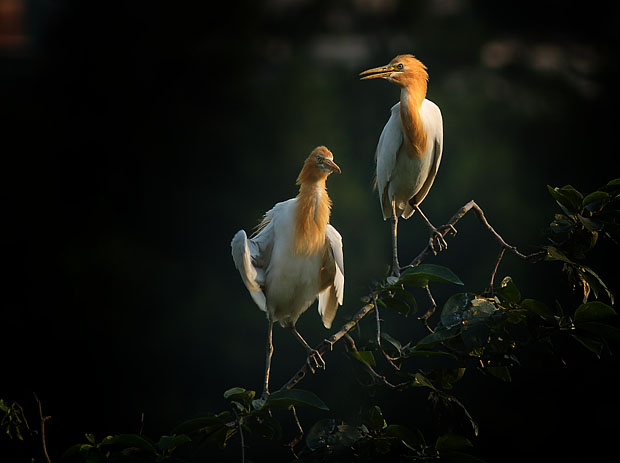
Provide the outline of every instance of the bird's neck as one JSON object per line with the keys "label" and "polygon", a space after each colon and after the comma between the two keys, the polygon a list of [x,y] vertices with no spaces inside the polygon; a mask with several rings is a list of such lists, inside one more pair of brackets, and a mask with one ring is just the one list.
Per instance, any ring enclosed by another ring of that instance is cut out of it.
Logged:
{"label": "bird's neck", "polygon": [[415,157],[422,158],[426,151],[428,141],[426,132],[421,118],[420,111],[421,106],[426,94],[426,86],[424,85],[418,89],[404,88],[401,89],[400,103],[400,115],[405,134],[413,148],[408,154]]}
{"label": "bird's neck", "polygon": [[295,221],[295,226],[294,249],[295,254],[310,255],[322,250],[325,242],[325,233],[326,227],[329,222],[331,207],[331,201],[327,193],[325,185],[325,179],[320,179],[314,182],[301,184],[299,193],[297,197],[297,203]]}

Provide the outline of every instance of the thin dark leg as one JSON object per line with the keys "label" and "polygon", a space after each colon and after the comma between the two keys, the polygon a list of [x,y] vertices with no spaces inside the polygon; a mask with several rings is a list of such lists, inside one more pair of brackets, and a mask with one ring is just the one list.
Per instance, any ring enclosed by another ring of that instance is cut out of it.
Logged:
{"label": "thin dark leg", "polygon": [[264,386],[262,398],[266,399],[269,394],[269,382],[271,362],[272,357],[274,349],[272,340],[273,324],[273,319],[271,315],[272,314],[268,314],[268,327],[266,349],[266,361],[264,382]]}
{"label": "thin dark leg", "polygon": [[293,324],[290,324],[288,327],[291,331],[304,347],[308,353],[308,357],[307,361],[311,371],[314,373],[314,369],[311,362],[311,358],[313,360],[315,368],[320,368],[325,369],[325,363],[322,357],[319,352],[311,347],[305,340],[297,330]]}
{"label": "thin dark leg", "polygon": [[392,216],[391,220],[392,232],[392,242],[393,260],[391,272],[391,276],[398,277],[400,276],[400,269],[398,257],[397,241],[397,237],[398,217],[396,211],[395,202],[396,201],[392,200]]}
{"label": "thin dark leg", "polygon": [[429,240],[429,244],[434,254],[438,253],[435,249],[435,240],[437,240],[438,247],[440,251],[448,248],[447,243],[444,238],[440,230],[441,229],[450,228],[456,236],[456,229],[452,225],[444,226],[440,227],[440,229],[436,228],[428,219],[417,205],[413,207],[419,214],[426,224],[430,231],[431,235]]}

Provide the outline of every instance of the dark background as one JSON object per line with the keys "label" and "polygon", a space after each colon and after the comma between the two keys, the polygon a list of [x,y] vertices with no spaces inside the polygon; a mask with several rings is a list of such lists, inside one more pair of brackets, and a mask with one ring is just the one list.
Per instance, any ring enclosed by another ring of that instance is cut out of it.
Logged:
{"label": "dark background", "polygon": [[[390,259],[389,224],[383,222],[372,185],[374,148],[399,91],[385,81],[359,82],[358,72],[389,62],[398,53],[413,53],[430,68],[429,96],[443,111],[445,136],[444,156],[437,180],[423,206],[426,214],[436,225],[445,221],[464,203],[475,198],[504,239],[522,249],[544,242],[541,232],[557,210],[545,187],[571,184],[586,193],[616,177],[619,12],[616,2],[490,2],[459,0],[409,1],[390,0],[222,2],[98,2],[18,0],[18,22],[11,23],[5,8],[0,35],[0,140],[2,183],[3,305],[0,322],[0,398],[22,402],[29,413],[34,411],[32,392],[37,392],[48,415],[48,445],[54,458],[89,431],[99,439],[108,434],[139,432],[143,412],[145,434],[156,437],[184,420],[225,408],[222,392],[233,385],[260,390],[264,365],[265,316],[254,306],[233,265],[228,242],[238,229],[252,230],[266,209],[296,194],[295,179],[307,154],[319,143],[330,147],[344,174],[330,177],[328,187],[333,203],[332,222],[343,235],[347,276],[345,299],[334,326],[356,312],[373,279],[382,278]],[[512,461],[549,456],[567,459],[613,453],[618,406],[615,357],[596,358],[588,352],[567,346],[567,366],[532,359],[524,369],[514,371],[511,385],[473,375],[455,391],[481,425],[474,452],[489,461]],[[472,217],[466,217],[448,251],[429,261],[450,266],[473,291],[484,289],[498,250]],[[299,386],[316,392],[332,409],[329,415],[352,420],[365,397],[350,375],[351,367],[339,347],[329,356],[327,371],[306,380]],[[511,275],[524,294],[554,304],[554,293],[546,285],[557,266],[532,267],[507,255],[498,276]],[[304,361],[304,351],[288,333],[276,327],[272,387],[285,382]],[[417,422],[432,436],[424,391],[416,390],[405,397],[420,409],[403,408],[398,401],[382,403],[388,422]],[[401,261],[413,258],[427,242],[426,228],[416,217],[399,228]],[[593,268],[616,290],[618,272],[608,263],[618,248],[607,244],[594,257]],[[419,324],[386,314],[385,329],[404,340],[420,337]],[[313,306],[297,325],[312,345],[327,336]],[[458,288],[437,288],[438,304]],[[326,415],[303,411],[307,424]]]}

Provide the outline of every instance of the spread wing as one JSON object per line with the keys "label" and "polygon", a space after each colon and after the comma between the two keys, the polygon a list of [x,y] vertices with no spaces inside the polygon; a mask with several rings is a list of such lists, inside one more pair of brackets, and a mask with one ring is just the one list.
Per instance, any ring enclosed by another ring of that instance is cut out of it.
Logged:
{"label": "spread wing", "polygon": [[384,219],[390,218],[392,214],[392,208],[387,193],[387,187],[395,168],[398,153],[403,142],[403,135],[402,124],[400,116],[400,102],[391,107],[391,115],[380,136],[376,151],[376,183],[383,212]]}
{"label": "spread wing", "polygon": [[329,245],[324,258],[323,266],[325,270],[325,277],[329,280],[324,283],[328,286],[318,294],[318,309],[325,327],[330,329],[339,305],[342,305],[344,294],[344,264],[342,238],[338,231],[329,223],[326,229],[326,237]]}
{"label": "spread wing", "polygon": [[263,288],[265,281],[265,273],[270,261],[274,238],[274,230],[272,218],[275,207],[267,213],[259,226],[259,232],[249,240],[244,230],[241,230],[236,233],[231,243],[232,255],[235,266],[239,271],[242,279],[250,294],[257,305],[261,310],[266,311],[266,300]]}

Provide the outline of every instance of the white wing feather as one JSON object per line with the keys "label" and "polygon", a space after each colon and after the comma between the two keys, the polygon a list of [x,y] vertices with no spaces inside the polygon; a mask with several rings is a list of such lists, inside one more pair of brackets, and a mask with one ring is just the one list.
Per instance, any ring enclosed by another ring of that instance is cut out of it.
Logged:
{"label": "white wing feather", "polygon": [[403,142],[403,133],[402,124],[400,116],[400,102],[391,107],[391,115],[380,136],[376,151],[376,164],[377,186],[379,197],[383,211],[384,219],[391,217],[392,211],[386,189],[389,182],[395,169],[398,152]]}
{"label": "white wing feather", "polygon": [[263,288],[265,281],[265,273],[270,261],[273,247],[274,238],[273,215],[277,205],[265,214],[266,224],[258,234],[249,240],[244,230],[239,230],[235,235],[231,243],[232,255],[235,266],[239,271],[243,281],[258,307],[263,311],[267,311],[266,304],[266,300]]}
{"label": "white wing feather", "polygon": [[318,309],[325,327],[330,329],[337,310],[338,305],[342,305],[344,294],[344,264],[342,238],[338,231],[329,223],[326,229],[326,237],[330,245],[331,250],[335,263],[335,272],[333,284],[329,286],[318,295]]}

